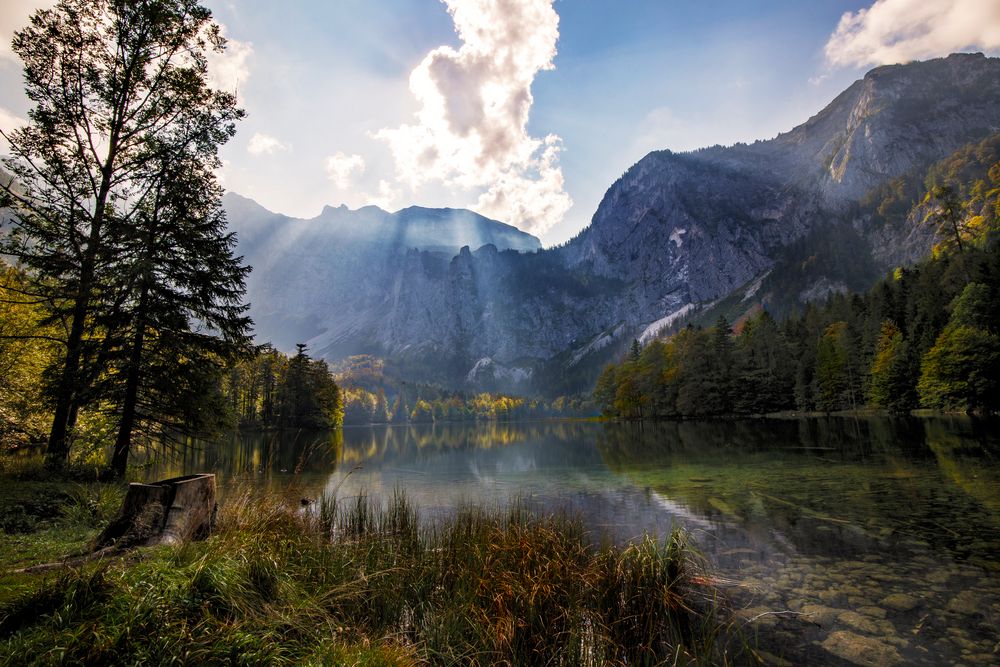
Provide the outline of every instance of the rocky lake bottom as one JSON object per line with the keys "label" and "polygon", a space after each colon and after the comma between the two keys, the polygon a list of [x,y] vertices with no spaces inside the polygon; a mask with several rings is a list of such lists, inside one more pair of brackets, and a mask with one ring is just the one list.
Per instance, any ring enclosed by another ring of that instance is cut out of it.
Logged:
{"label": "rocky lake bottom", "polygon": [[517,501],[537,510],[566,512],[582,517],[595,534],[622,541],[650,534],[662,537],[678,526],[686,529],[723,597],[735,610],[733,625],[769,664],[878,665],[1000,664],[1000,429],[996,422],[959,418],[830,418],[634,424],[547,422],[348,428],[336,433],[244,436],[195,448],[151,467],[150,477],[214,469],[225,484],[238,482],[287,489],[291,484],[303,494],[384,497],[401,489],[429,522],[467,503],[501,507]]}

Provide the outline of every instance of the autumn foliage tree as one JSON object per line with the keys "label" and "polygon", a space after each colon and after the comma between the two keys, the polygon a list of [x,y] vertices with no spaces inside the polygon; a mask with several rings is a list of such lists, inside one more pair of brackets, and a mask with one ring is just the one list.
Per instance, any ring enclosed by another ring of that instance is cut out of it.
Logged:
{"label": "autumn foliage tree", "polygon": [[990,315],[995,297],[988,286],[980,283],[970,283],[956,299],[948,324],[938,337],[933,347],[924,355],[918,389],[922,402],[929,407],[945,409],[972,410],[978,408],[993,410],[1000,408],[1000,338],[997,334],[997,322],[991,319]]}

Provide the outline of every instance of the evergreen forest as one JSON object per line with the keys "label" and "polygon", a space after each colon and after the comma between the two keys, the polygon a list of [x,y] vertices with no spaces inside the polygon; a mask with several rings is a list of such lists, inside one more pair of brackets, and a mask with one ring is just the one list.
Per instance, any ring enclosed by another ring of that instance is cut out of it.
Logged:
{"label": "evergreen forest", "polygon": [[[644,346],[634,341],[626,359],[606,367],[595,385],[594,398],[606,416],[631,419],[759,415],[785,411],[828,412],[874,408],[902,414],[918,408],[964,412],[995,412],[1000,406],[1000,171],[995,138],[931,171],[921,205],[921,223],[935,226],[939,240],[930,257],[912,267],[898,268],[865,293],[837,293],[822,303],[807,303],[800,311],[778,321],[764,308],[732,324],[722,316],[712,327],[687,326],[665,340],[654,340]],[[887,216],[907,210],[894,202],[901,194],[888,187],[877,209]]]}

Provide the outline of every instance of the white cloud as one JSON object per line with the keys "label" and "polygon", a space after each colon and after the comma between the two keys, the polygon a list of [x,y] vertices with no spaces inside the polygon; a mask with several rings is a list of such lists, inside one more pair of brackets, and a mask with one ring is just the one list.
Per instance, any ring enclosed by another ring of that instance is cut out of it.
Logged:
{"label": "white cloud", "polygon": [[16,115],[4,108],[0,107],[0,130],[3,130],[6,134],[17,128],[27,124],[27,120]]}
{"label": "white cloud", "polygon": [[410,74],[410,89],[420,106],[415,123],[380,130],[373,136],[387,142],[394,156],[398,179],[414,189],[431,181],[466,190],[485,190],[477,205],[483,213],[540,234],[561,220],[573,202],[565,191],[558,159],[562,141],[554,135],[542,139],[531,137],[526,129],[532,104],[531,84],[539,71],[553,68],[559,20],[550,0],[444,0],[463,45],[457,50],[445,45],[432,50]]}
{"label": "white cloud", "polygon": [[[27,124],[26,120],[17,116],[4,108],[0,107],[0,129],[3,133],[8,134],[15,129]],[[0,151],[6,152],[9,148],[9,142],[0,135]]]}
{"label": "white cloud", "polygon": [[1000,0],[877,0],[869,9],[845,13],[825,47],[826,59],[833,65],[863,66],[899,63],[971,49],[1000,50]]}
{"label": "white cloud", "polygon": [[281,141],[275,137],[258,132],[256,132],[251,138],[247,146],[247,151],[252,155],[273,154],[279,151],[286,151],[290,149],[290,145]]}
{"label": "white cloud", "polygon": [[485,216],[508,222],[535,234],[540,234],[562,219],[573,203],[569,195],[565,192],[563,174],[557,163],[561,142],[557,136],[549,135],[545,140],[540,156],[534,160],[528,170],[511,169],[500,174],[498,179],[479,198],[474,208]]}
{"label": "white cloud", "polygon": [[365,161],[361,156],[355,154],[347,155],[339,151],[333,155],[326,158],[325,165],[325,169],[328,179],[339,189],[347,189],[352,183],[352,177],[355,172],[359,173],[363,173],[365,169]]}
{"label": "white cloud", "polygon": [[228,92],[235,92],[242,105],[243,101],[239,93],[240,88],[245,85],[250,76],[249,60],[253,53],[253,44],[228,37],[226,27],[220,23],[220,33],[226,40],[225,50],[220,53],[210,50],[206,55],[208,67],[208,84],[214,88]]}
{"label": "white cloud", "polygon": [[378,185],[378,195],[372,195],[369,194],[364,196],[367,201],[367,203],[389,211],[393,210],[394,204],[400,193],[394,189],[389,181],[382,179]]}

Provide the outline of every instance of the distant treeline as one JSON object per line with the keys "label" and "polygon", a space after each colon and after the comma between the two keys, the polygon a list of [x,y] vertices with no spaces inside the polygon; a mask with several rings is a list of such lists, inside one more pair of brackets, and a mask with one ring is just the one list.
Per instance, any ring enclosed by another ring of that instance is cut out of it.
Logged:
{"label": "distant treeline", "polygon": [[[429,387],[415,388],[413,401],[408,400],[404,391],[390,401],[382,390],[376,393],[360,388],[348,388],[344,390],[345,411],[344,424],[406,423],[420,423],[454,421],[510,421],[554,417],[583,417],[593,415],[596,411],[593,402],[585,399],[561,397],[550,401],[534,398],[515,397],[492,393],[481,393],[466,395],[459,392],[445,392]],[[421,389],[425,392],[444,394],[436,398],[420,398]]]}
{"label": "distant treeline", "polygon": [[468,394],[431,385],[401,381],[385,376],[383,360],[367,355],[350,357],[330,369],[325,361],[310,358],[302,345],[296,355],[289,357],[269,346],[264,346],[254,355],[232,366],[223,385],[222,392],[234,418],[240,426],[266,428],[331,428],[343,424],[354,425],[459,421],[510,421],[533,418],[592,416],[597,409],[589,397],[560,397],[550,401],[491,393]]}
{"label": "distant treeline", "polygon": [[347,358],[336,367],[335,372],[343,388],[344,409],[344,424],[355,425],[387,423],[414,423],[476,421],[509,421],[553,417],[584,417],[594,415],[597,411],[592,400],[587,396],[561,397],[551,400],[511,396],[499,393],[470,393],[445,389],[434,385],[400,381],[385,375],[383,361],[370,355],[361,355]]}
{"label": "distant treeline", "polygon": [[865,294],[837,294],[821,305],[807,304],[801,312],[778,323],[765,311],[733,327],[722,317],[712,328],[684,328],[666,341],[654,340],[643,348],[635,341],[628,358],[603,370],[594,390],[594,399],[606,415],[623,418],[674,418],[760,414],[787,410],[834,411],[873,407],[902,412],[917,408],[991,412],[1000,409],[1000,254],[997,223],[1000,212],[1000,161],[989,170],[989,176],[966,188],[934,187],[925,200],[929,222],[937,224],[942,239],[931,257],[910,269],[898,269]]}

